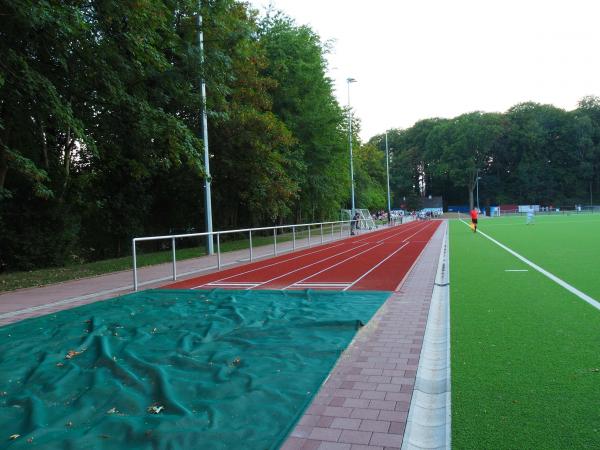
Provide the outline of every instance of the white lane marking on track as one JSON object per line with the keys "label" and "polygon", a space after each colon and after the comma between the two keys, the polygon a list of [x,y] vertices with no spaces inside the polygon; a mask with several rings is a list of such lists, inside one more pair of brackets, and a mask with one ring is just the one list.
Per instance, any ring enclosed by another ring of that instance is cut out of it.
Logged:
{"label": "white lane marking on track", "polygon": [[[281,260],[274,263],[262,266],[222,278],[213,281],[216,282],[223,281],[232,278],[250,273],[297,259],[310,255],[322,252],[332,248],[338,247],[347,244],[347,242],[341,242],[334,245],[326,245],[314,251],[300,254],[288,259]],[[368,235],[363,238],[358,238],[352,241],[355,243],[363,243],[368,244],[367,238],[372,237]],[[411,225],[418,223],[419,222],[410,222],[409,224],[405,225],[401,232],[409,231],[415,227]],[[390,234],[395,233],[398,229],[394,229],[390,230],[382,230],[380,234]],[[190,289],[198,289],[206,285],[206,283],[189,288]]]}
{"label": "white lane marking on track", "polygon": [[[389,255],[383,260],[369,270],[347,287],[342,290],[346,291],[362,279],[384,262],[409,244],[414,241],[406,241],[406,238],[402,243],[406,242],[406,243],[396,250]],[[420,230],[410,236],[412,237],[428,228],[433,222],[429,223],[431,224],[427,224],[420,229]],[[411,266],[410,271],[416,262],[418,258],[419,254]]]}
{"label": "white lane marking on track", "polygon": [[317,275],[341,264],[349,260],[357,257],[384,244],[380,243],[368,248],[368,249],[351,256],[339,262],[321,270],[302,279],[283,288],[282,290],[286,290],[289,287],[302,283],[311,278]]}
{"label": "white lane marking on track", "polygon": [[[351,259],[379,246],[383,244],[383,239],[379,244],[377,244],[369,249],[337,263],[314,274],[283,288],[283,290],[293,287],[305,282],[307,280],[322,273]],[[420,228],[420,230],[412,234],[411,237],[426,229],[430,225],[428,224]],[[390,239],[398,235],[392,235],[385,239],[384,240]],[[416,222],[420,224],[422,222]],[[418,228],[417,226],[412,228]],[[404,247],[404,244],[400,249]],[[348,289],[346,288],[344,291]]]}
{"label": "white lane marking on track", "polygon": [[[365,242],[359,246],[354,247],[349,249],[345,251],[317,261],[292,270],[281,275],[279,275],[271,279],[259,284],[263,285],[286,276],[304,269],[321,263],[330,259],[334,258],[338,256],[369,244],[377,244],[369,249],[372,249],[381,244],[385,241],[392,238],[396,237],[396,234],[394,234],[374,243],[372,242]],[[257,286],[253,286],[255,287],[248,288],[248,290],[252,289]],[[303,279],[305,280],[311,277],[308,277]],[[317,272],[315,275],[317,274],[322,272]],[[334,267],[334,265],[329,267]]]}
{"label": "white lane marking on track", "polygon": [[409,245],[410,241],[405,243],[400,247],[393,252],[370,269],[353,282],[345,288],[343,290],[344,292],[353,286],[359,281],[365,277],[374,270],[390,258],[401,250],[408,245]]}
{"label": "white lane marking on track", "polygon": [[262,282],[257,285],[263,285],[284,277],[288,275],[293,273],[315,265],[344,254],[365,246],[368,243],[365,243],[336,254],[319,260],[315,262],[296,268],[290,271],[283,274],[277,276],[266,281]]}
{"label": "white lane marking on track", "polygon": [[[479,231],[477,232],[514,256],[561,286],[600,311],[600,304],[598,301],[551,273],[529,260],[495,239],[483,232]],[[470,226],[465,221],[461,220],[465,225]]]}

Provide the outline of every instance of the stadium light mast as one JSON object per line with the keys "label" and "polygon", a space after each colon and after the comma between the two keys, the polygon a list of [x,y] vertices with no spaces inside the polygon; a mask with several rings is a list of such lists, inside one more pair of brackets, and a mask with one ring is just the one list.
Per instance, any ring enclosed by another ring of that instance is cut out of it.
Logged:
{"label": "stadium light mast", "polygon": [[390,188],[389,165],[389,155],[388,138],[388,134],[386,130],[385,137],[385,142],[386,160],[386,164],[387,186],[387,206],[388,220],[388,224],[391,223],[391,209],[390,192]]}
{"label": "stadium light mast", "polygon": [[351,185],[351,218],[354,217],[355,211],[355,195],[354,184],[353,163],[352,140],[352,118],[350,102],[350,84],[358,81],[350,77],[346,79],[347,83],[348,97],[348,137],[349,141],[350,163]]}
{"label": "stadium light mast", "polygon": [[477,207],[478,211],[482,211],[480,210],[479,197],[479,181],[481,178],[479,175],[479,169],[477,169],[476,186],[477,203]]}
{"label": "stadium light mast", "polygon": [[[206,93],[206,87],[203,73],[204,69],[203,34],[203,25],[201,11],[201,0],[198,0],[198,14],[197,19],[199,52],[201,69],[200,87],[201,93],[202,138],[204,150],[205,186],[205,219],[206,231],[209,233],[213,232],[212,221],[211,186],[208,139],[207,118]],[[213,236],[210,234],[207,237],[207,253],[210,255],[214,254],[213,240]]]}

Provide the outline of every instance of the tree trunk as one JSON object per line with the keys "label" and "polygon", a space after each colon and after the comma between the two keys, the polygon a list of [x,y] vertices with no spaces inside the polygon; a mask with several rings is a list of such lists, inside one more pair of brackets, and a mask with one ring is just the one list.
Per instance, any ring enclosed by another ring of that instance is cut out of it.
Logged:
{"label": "tree trunk", "polygon": [[473,190],[470,186],[469,189],[469,207],[471,211],[474,207],[474,199]]}

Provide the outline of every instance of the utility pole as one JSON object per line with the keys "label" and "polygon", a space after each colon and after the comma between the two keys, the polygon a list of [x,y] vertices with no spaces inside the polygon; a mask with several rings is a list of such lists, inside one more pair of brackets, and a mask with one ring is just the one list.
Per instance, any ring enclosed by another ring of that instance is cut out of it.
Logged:
{"label": "utility pole", "polygon": [[[209,156],[207,118],[206,93],[206,89],[204,77],[204,62],[203,39],[203,25],[201,11],[201,0],[198,0],[198,14],[197,18],[198,34],[198,40],[200,56],[200,62],[202,74],[200,80],[202,111],[202,138],[204,149],[205,188],[205,218],[206,232],[211,233],[213,231],[212,222],[211,187],[210,165]],[[210,233],[207,238],[207,253],[210,255],[214,254],[213,237]]]}
{"label": "utility pole", "polygon": [[386,130],[385,136],[385,140],[386,162],[387,185],[387,206],[388,220],[388,224],[391,223],[391,209],[390,192],[390,188],[389,165],[389,156],[388,139],[388,135]]}

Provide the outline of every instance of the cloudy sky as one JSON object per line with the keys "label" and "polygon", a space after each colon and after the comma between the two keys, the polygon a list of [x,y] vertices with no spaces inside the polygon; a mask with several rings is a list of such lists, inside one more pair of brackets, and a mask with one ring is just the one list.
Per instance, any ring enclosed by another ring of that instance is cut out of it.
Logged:
{"label": "cloudy sky", "polygon": [[259,10],[270,4],[292,16],[297,23],[310,25],[323,39],[334,41],[334,51],[329,57],[330,69],[329,76],[335,81],[338,99],[342,105],[347,104],[346,78],[353,77],[358,82],[351,85],[351,104],[362,123],[361,138],[365,140],[390,128],[404,128],[412,126],[418,120],[431,117],[451,117],[470,111],[504,111],[513,105],[525,101],[548,103],[567,109],[575,108],[579,99],[586,95],[600,95],[600,0],[370,0],[249,0]]}

